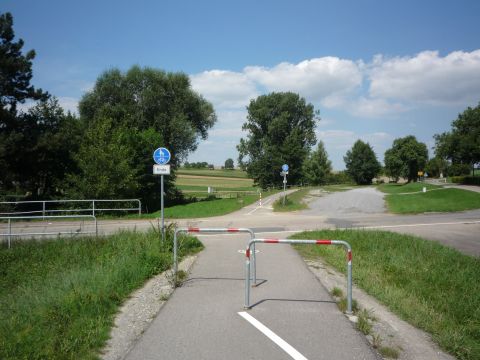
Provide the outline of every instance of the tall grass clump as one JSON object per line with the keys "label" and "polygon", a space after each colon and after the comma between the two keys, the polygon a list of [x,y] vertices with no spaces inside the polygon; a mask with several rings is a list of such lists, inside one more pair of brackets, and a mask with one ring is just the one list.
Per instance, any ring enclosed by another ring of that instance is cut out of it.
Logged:
{"label": "tall grass clump", "polygon": [[[314,239],[326,238],[346,240],[351,244],[353,256],[353,278],[355,283],[371,295],[375,297],[406,321],[430,333],[435,341],[446,350],[460,359],[480,359],[480,259],[462,254],[455,250],[432,241],[428,241],[412,236],[381,231],[345,230],[326,230],[296,234],[293,238]],[[345,253],[343,249],[335,247],[300,245],[296,249],[307,258],[322,257],[325,261],[342,272],[346,272]]]}
{"label": "tall grass clump", "polygon": [[[112,236],[95,238],[61,239],[37,242],[33,241],[16,243],[12,249],[0,248],[0,340],[0,359],[98,359],[99,350],[104,346],[118,308],[133,290],[137,289],[149,278],[169,268],[172,262],[171,248],[172,232],[168,232],[167,240],[162,245],[159,233],[152,229],[149,233],[122,232]],[[196,252],[202,250],[202,244],[194,238],[183,238],[180,255]]]}

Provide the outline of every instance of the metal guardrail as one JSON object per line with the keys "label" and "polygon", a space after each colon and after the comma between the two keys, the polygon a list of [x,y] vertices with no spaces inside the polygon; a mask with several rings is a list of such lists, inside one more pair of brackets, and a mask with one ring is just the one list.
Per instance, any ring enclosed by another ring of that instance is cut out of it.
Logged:
{"label": "metal guardrail", "polygon": [[[0,215],[13,216],[31,214],[42,214],[43,219],[47,217],[47,214],[81,212],[91,212],[91,215],[95,216],[97,211],[137,211],[140,216],[141,214],[141,201],[138,199],[91,199],[89,200],[53,200],[21,201],[14,201],[0,202],[0,205],[19,205],[38,204],[42,204],[42,209],[40,210],[25,211],[19,212],[0,212]],[[47,204],[54,204],[54,203],[58,204],[79,203],[91,203],[91,208],[69,209],[47,209]],[[131,208],[99,208],[98,203],[112,203],[114,202],[136,202],[139,206]]]}
{"label": "metal guardrail", "polygon": [[[3,220],[7,220],[8,232],[6,233],[0,233],[0,236],[7,237],[8,241],[8,248],[11,248],[11,243],[12,237],[17,236],[45,235],[55,235],[66,234],[70,235],[83,234],[91,234],[95,233],[96,236],[98,236],[98,225],[96,217],[93,215],[64,215],[62,216],[20,216],[0,217],[0,221]],[[85,218],[94,219],[95,231],[78,231],[74,232],[70,231],[69,232],[63,231],[58,232],[26,233],[12,233],[12,220],[35,220],[56,219],[60,219],[64,218],[68,219],[77,218]]]}
{"label": "metal guardrail", "polygon": [[341,245],[345,247],[347,252],[347,314],[352,314],[352,253],[350,244],[342,240],[309,240],[311,239],[306,240],[302,239],[298,240],[282,239],[254,239],[249,242],[246,251],[245,280],[245,300],[244,309],[251,309],[250,302],[250,260],[251,248],[257,243],[280,244],[305,244],[328,245]]}
{"label": "metal guardrail", "polygon": [[[177,228],[174,233],[173,261],[173,268],[175,279],[176,279],[178,267],[177,250],[178,245],[177,242],[177,235],[182,232],[185,233],[217,233],[215,234],[224,233],[249,233],[252,241],[255,237],[254,233],[251,229],[245,228],[205,228],[190,227],[186,228]],[[253,251],[251,267],[253,277],[252,278],[255,287],[257,282],[256,277],[255,251],[255,245],[253,245]],[[250,275],[250,269],[249,272]]]}

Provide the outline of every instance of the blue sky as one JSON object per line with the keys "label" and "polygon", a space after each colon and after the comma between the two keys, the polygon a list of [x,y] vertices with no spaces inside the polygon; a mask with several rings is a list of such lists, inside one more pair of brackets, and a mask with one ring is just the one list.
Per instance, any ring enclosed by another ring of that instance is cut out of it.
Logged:
{"label": "blue sky", "polygon": [[450,129],[451,121],[468,106],[476,106],[480,100],[480,1],[386,1],[308,1],[304,0],[290,1],[181,1],[115,1],[1,0],[0,12],[10,11],[13,15],[16,35],[25,41],[25,50],[36,49],[33,84],[57,96],[64,107],[73,110],[83,94],[91,89],[96,79],[103,71],[115,67],[126,70],[134,64],[184,72],[190,76],[193,87],[215,106],[219,122],[210,132],[208,140],[201,142],[197,151],[190,156],[189,161],[202,161],[222,165],[227,158],[237,159],[236,145],[244,134],[241,130],[249,100],[259,95],[273,91],[296,91],[320,111],[321,120],[317,127],[317,138],[323,141],[335,169],[344,169],[343,156],[358,138],[370,142],[380,160],[395,138],[413,134],[427,144],[432,155],[433,135]]}

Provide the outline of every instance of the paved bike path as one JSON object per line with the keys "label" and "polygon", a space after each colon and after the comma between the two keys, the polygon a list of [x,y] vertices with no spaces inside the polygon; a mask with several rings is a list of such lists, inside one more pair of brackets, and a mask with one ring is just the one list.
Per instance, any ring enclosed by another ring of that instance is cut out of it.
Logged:
{"label": "paved bike path", "polygon": [[[141,338],[127,356],[127,359],[291,359],[293,358],[238,314],[244,310],[244,255],[237,250],[244,249],[248,236],[231,235],[221,236],[201,236],[206,248],[199,256],[188,279],[183,286],[177,289]],[[340,312],[325,289],[309,271],[297,253],[288,245],[257,244],[257,277],[267,281],[250,291],[253,308],[247,312],[283,339],[307,359],[378,359],[364,338]]]}

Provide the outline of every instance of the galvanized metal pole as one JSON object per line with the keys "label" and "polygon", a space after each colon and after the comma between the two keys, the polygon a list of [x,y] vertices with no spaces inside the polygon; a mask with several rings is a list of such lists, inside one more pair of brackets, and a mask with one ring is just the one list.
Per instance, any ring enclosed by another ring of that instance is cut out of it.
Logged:
{"label": "galvanized metal pole", "polygon": [[347,307],[346,314],[351,315],[352,313],[352,250],[350,245],[348,242],[341,240],[330,240],[322,239],[318,240],[302,239],[295,240],[287,239],[254,239],[249,242],[246,251],[245,297],[244,309],[250,309],[250,258],[252,246],[256,243],[283,244],[305,244],[328,245],[341,245],[346,248],[347,256]]}
{"label": "galvanized metal pole", "polygon": [[283,206],[285,206],[286,192],[286,185],[287,181],[286,178],[286,174],[284,174],[284,179],[283,181],[284,187],[283,191],[284,190],[283,202]]}
{"label": "galvanized metal pole", "polygon": [[244,309],[250,309],[250,253],[251,241],[247,246],[246,250],[246,254],[245,275],[245,294],[244,305]]}
{"label": "galvanized metal pole", "polygon": [[177,276],[178,265],[177,254],[177,235],[179,231],[179,229],[175,229],[174,235],[174,239],[173,258],[173,263],[174,278],[176,284]]}
{"label": "galvanized metal pole", "polygon": [[165,236],[164,219],[164,177],[165,176],[161,175],[161,224],[162,238],[162,242],[166,241],[165,240]]}
{"label": "galvanized metal pole", "polygon": [[46,206],[45,201],[43,201],[43,207],[42,212],[43,216],[43,220],[45,220],[45,216]]}
{"label": "galvanized metal pole", "polygon": [[8,222],[8,247],[10,250],[11,244],[11,220],[9,217]]}

